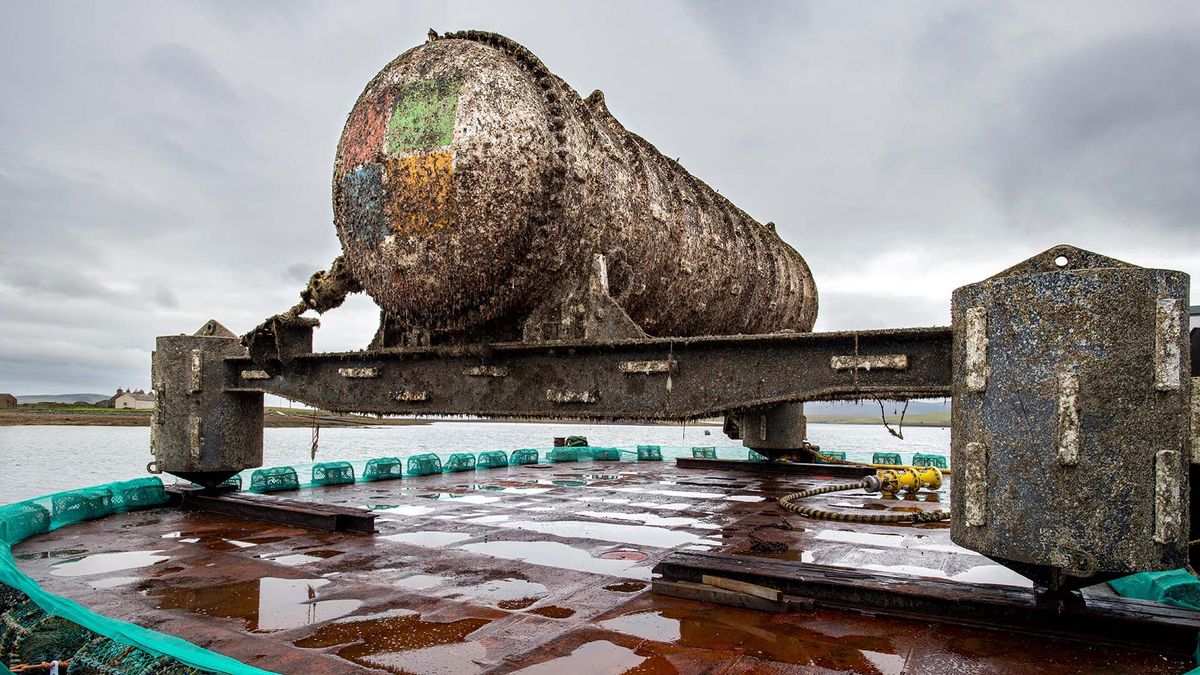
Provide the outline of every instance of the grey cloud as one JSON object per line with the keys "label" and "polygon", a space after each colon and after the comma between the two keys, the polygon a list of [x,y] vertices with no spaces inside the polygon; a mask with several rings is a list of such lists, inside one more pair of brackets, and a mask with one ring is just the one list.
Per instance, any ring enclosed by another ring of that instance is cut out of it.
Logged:
{"label": "grey cloud", "polygon": [[241,98],[234,88],[209,60],[192,48],[179,44],[163,44],[152,47],[141,60],[146,71],[153,76],[154,84],[163,90],[173,90],[201,100],[223,104],[237,103]]}
{"label": "grey cloud", "polygon": [[1000,118],[981,143],[979,157],[1000,203],[1021,222],[1034,223],[1038,212],[1070,218],[1078,212],[1092,218],[1096,212],[1125,220],[1144,234],[1149,230],[1194,243],[1200,240],[1200,144],[1196,136],[1200,121],[1200,49],[1193,29],[1120,36],[1081,48],[1039,68],[1013,90],[1005,92],[1014,110]]}
{"label": "grey cloud", "polygon": [[702,29],[716,42],[721,45],[724,55],[742,64],[758,65],[761,60],[771,57],[773,52],[789,39],[799,39],[810,20],[807,3],[799,0],[757,0],[753,3],[727,2],[720,0],[687,0],[686,5]]}
{"label": "grey cloud", "polygon": [[323,267],[300,262],[290,265],[284,270],[283,277],[288,281],[295,284],[306,284],[312,275]]}

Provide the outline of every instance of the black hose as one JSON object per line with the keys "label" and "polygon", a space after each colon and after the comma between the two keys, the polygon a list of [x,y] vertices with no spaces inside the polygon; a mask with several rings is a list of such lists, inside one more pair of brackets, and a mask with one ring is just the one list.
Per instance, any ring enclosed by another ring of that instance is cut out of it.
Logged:
{"label": "black hose", "polygon": [[794,503],[799,500],[818,495],[867,487],[868,480],[864,479],[857,482],[826,485],[790,494],[780,498],[778,502],[785,509],[810,518],[842,522],[875,523],[911,523],[936,522],[950,519],[949,511],[919,511],[914,513],[896,514],[877,514],[847,513],[828,511]]}

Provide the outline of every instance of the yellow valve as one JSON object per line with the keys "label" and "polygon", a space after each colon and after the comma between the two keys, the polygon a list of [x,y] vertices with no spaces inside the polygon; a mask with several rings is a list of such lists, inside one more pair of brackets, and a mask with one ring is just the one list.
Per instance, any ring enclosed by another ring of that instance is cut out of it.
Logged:
{"label": "yellow valve", "polygon": [[869,492],[880,492],[885,495],[894,495],[903,490],[914,494],[923,488],[937,491],[941,486],[941,471],[935,467],[905,467],[895,469],[879,470],[875,476],[867,476],[864,480],[864,488]]}

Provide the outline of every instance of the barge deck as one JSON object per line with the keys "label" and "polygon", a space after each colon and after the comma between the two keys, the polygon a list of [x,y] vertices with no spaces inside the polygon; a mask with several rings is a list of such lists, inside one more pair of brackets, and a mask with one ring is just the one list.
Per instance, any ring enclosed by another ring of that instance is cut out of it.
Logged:
{"label": "barge deck", "polygon": [[[20,567],[49,591],[73,599],[95,611],[171,634],[264,669],[285,673],[639,672],[644,673],[1181,673],[1194,665],[1188,655],[820,608],[786,613],[726,607],[651,593],[652,568],[677,551],[707,552],[1020,588],[1030,583],[983,557],[950,543],[948,524],[880,525],[816,521],[783,511],[773,500],[785,493],[844,478],[741,471],[727,467],[597,461],[519,466],[287,492],[279,496],[331,505],[373,509],[376,534],[319,531],[174,508],[115,515],[31,538],[12,549]],[[814,504],[849,512],[879,513],[946,508],[948,486],[936,493],[890,499],[855,491],[816,496]],[[1086,590],[1087,594],[1111,594],[1105,585]]]}

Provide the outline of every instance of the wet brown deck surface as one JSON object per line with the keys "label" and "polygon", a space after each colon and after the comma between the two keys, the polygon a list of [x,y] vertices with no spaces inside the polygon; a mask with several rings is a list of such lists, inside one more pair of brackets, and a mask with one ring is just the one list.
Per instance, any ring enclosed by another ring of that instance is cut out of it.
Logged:
{"label": "wet brown deck surface", "polygon": [[[265,669],[286,673],[416,672],[655,673],[1180,673],[1194,665],[1186,658],[920,622],[899,621],[837,611],[778,614],[726,608],[652,595],[646,590],[652,566],[674,549],[691,547],[987,583],[1023,581],[987,560],[950,544],[947,525],[879,526],[818,522],[785,513],[770,499],[824,480],[680,469],[668,463],[594,463],[525,466],[285,493],[288,497],[379,508],[377,536],[323,533],[167,509],[108,517],[31,539],[14,549],[20,567],[49,589],[100,612],[170,633]],[[858,491],[817,498],[839,509],[870,511],[942,508],[938,501],[873,498]],[[747,533],[757,528],[758,538],[789,543],[787,553],[753,554]]]}

